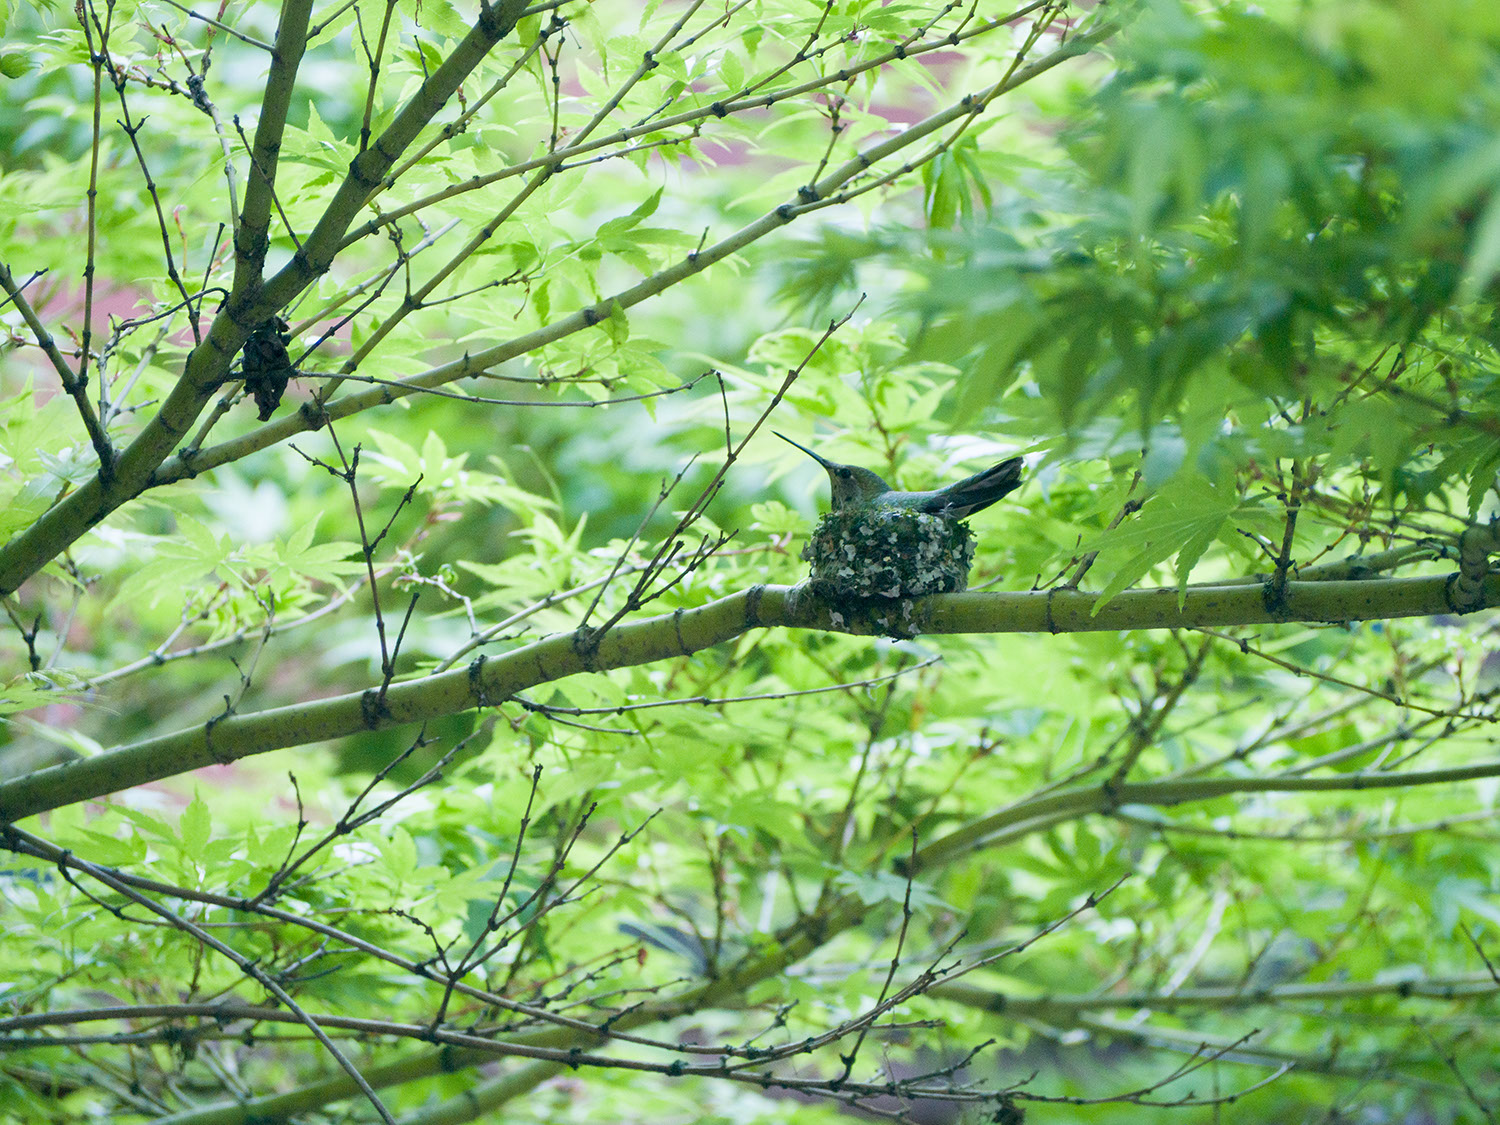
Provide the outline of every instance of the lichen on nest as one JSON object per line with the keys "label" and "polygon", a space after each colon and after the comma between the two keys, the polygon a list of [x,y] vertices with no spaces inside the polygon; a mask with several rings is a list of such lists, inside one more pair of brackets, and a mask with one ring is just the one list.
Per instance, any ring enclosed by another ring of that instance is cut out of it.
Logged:
{"label": "lichen on nest", "polygon": [[812,591],[826,599],[900,599],[965,590],[974,552],[974,538],[966,523],[905,508],[879,506],[848,508],[828,513],[819,522],[800,556],[811,563]]}

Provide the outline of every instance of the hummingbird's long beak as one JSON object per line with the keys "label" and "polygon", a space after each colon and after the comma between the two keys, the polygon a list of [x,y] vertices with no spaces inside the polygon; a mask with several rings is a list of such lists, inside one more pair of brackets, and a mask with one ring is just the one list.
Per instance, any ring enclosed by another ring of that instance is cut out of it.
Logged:
{"label": "hummingbird's long beak", "polygon": [[794,446],[814,459],[826,469],[831,471],[832,467],[828,461],[813,451],[776,431],[772,431],[773,434],[789,444]]}

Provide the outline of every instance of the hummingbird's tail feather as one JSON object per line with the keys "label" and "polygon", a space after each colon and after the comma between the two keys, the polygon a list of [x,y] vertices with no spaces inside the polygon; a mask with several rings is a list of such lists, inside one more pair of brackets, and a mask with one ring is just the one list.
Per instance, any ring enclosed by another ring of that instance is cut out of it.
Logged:
{"label": "hummingbird's tail feather", "polygon": [[988,507],[1019,487],[1024,463],[1022,458],[1015,456],[937,492],[920,506],[920,510],[957,519],[964,519]]}

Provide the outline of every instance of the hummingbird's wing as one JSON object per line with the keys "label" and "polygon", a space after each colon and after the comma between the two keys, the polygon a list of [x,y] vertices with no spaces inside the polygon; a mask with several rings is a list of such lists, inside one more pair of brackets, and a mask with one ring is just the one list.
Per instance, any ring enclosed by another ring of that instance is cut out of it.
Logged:
{"label": "hummingbird's wing", "polygon": [[943,515],[953,519],[963,519],[991,505],[1020,486],[1024,462],[1019,456],[999,463],[981,472],[933,493],[918,506],[919,510],[931,514]]}

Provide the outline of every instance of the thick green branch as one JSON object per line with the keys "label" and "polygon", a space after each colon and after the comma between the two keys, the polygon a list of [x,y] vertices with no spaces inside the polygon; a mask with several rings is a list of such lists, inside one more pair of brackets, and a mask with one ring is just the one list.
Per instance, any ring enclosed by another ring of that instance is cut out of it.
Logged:
{"label": "thick green branch", "polygon": [[[1176,589],[1126,592],[1093,613],[1095,594],[1071,590],[943,595],[901,603],[864,617],[816,599],[805,587],[759,586],[698,607],[617,626],[599,638],[586,632],[557,635],[494,658],[479,659],[467,667],[391,686],[384,694],[371,690],[244,715],[226,714],[198,726],[50,768],[0,784],[0,821],[17,819],[196,769],[273,750],[421,722],[507,701],[517,693],[576,674],[637,666],[696,652],[732,640],[751,628],[775,626],[867,634],[1117,631],[1160,628],[1211,627],[1294,621],[1343,622],[1450,613],[1447,576],[1362,581],[1291,582],[1274,611],[1258,586],[1219,586],[1188,589],[1180,606]],[[1481,587],[1484,606],[1500,605],[1500,577],[1488,577]]]}
{"label": "thick green branch", "polygon": [[[231,298],[211,325],[206,340],[190,354],[183,374],[163,407],[121,457],[118,470],[107,485],[93,478],[49,510],[29,529],[0,547],[0,596],[10,593],[104,518],[149,487],[189,477],[350,414],[480,372],[606,320],[616,304],[627,309],[720,261],[806,212],[827,206],[836,191],[879,162],[954,122],[976,116],[996,98],[1096,45],[1116,31],[1112,23],[1073,39],[1052,54],[867,150],[740,231],[607,299],[498,346],[403,381],[400,387],[383,385],[318,408],[310,406],[240,438],[183,459],[168,456],[227,376],[231,361],[255,325],[286,304],[329,267],[351,222],[398,158],[494,45],[512,30],[525,6],[523,0],[505,0],[497,6],[485,6],[471,31],[406,104],[380,138],[351,162],[349,172],[322,215],[287,265],[258,290],[259,269],[239,268]],[[274,69],[294,64],[290,45],[305,38],[306,9],[302,0],[286,5]],[[238,250],[264,254],[264,232],[255,229],[261,205],[248,194]],[[262,146],[269,161],[279,143],[279,132]],[[268,82],[268,106],[287,83]],[[289,46],[282,58],[282,36]]]}
{"label": "thick green branch", "polygon": [[608,320],[616,306],[626,311],[737,253],[804,214],[827,206],[840,188],[861,177],[870,167],[952,124],[975,116],[995,99],[1098,44],[1116,31],[1112,24],[1077,37],[1047,57],[1021,69],[1007,79],[961,101],[872,146],[813,185],[800,189],[788,200],[714,244],[695,251],[637,283],[520,336],[393,383],[385,383],[324,403],[312,404],[219,445],[166,460],[152,482],[159,485],[190,477],[322,426],[390,402],[484,372]]}
{"label": "thick green branch", "polygon": [[[181,375],[161,407],[119,457],[50,509],[29,528],[0,546],[0,595],[8,595],[110,513],[148,488],[151,476],[190,427],[227,375],[231,362],[248,336],[255,318],[248,309],[259,283],[259,258],[247,264],[241,245],[234,293],[210,326],[207,336],[188,356]],[[262,257],[274,167],[295,75],[303,55],[311,0],[287,0],[282,11],[259,129],[240,239],[255,242]]]}
{"label": "thick green branch", "polygon": [[1387,788],[1409,788],[1500,776],[1500,760],[1491,759],[1464,766],[1423,771],[1343,773],[1320,777],[1292,776],[1206,778],[1122,784],[1103,783],[1068,788],[1020,802],[965,825],[919,850],[911,866],[915,872],[948,862],[960,854],[983,847],[1006,829],[1033,821],[1054,823],[1058,818],[1073,819],[1093,813],[1107,812],[1126,805],[1169,806],[1245,793],[1358,791]]}
{"label": "thick green branch", "polygon": [[228,305],[232,308],[244,306],[259,287],[269,240],[270,219],[279,157],[297,72],[306,48],[311,0],[287,0],[283,8],[253,144],[244,203],[236,234],[236,268]]}
{"label": "thick green branch", "polygon": [[482,4],[479,17],[466,36],[401,109],[385,132],[351,162],[348,174],[297,253],[277,275],[266,282],[264,298],[272,309],[283,307],[330,266],[346,231],[371,193],[375,191],[398,158],[454,94],[457,89],[501,39],[512,31],[526,7],[525,0],[500,0],[495,4]]}
{"label": "thick green branch", "polygon": [[[189,354],[183,373],[160,410],[119,458],[107,483],[96,475],[54,506],[25,531],[0,546],[0,597],[10,593],[103,519],[156,482],[153,475],[227,377],[230,364],[254,328],[328,268],[342,236],[366,198],[414,138],[491,48],[513,28],[525,6],[524,0],[504,0],[500,5],[485,5],[469,35],[419,89],[376,143],[352,161],[349,174],[292,260],[260,289],[258,266],[248,270],[243,260],[237,270],[234,292],[212,324],[204,341]],[[290,94],[291,75],[303,53],[310,0],[289,0],[283,11],[265,111],[270,118]],[[264,230],[254,229],[263,204],[269,207],[268,165],[280,143],[279,127],[256,139],[257,151],[237,253],[264,254]]]}

